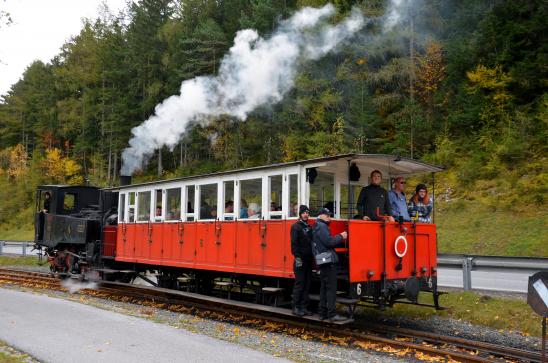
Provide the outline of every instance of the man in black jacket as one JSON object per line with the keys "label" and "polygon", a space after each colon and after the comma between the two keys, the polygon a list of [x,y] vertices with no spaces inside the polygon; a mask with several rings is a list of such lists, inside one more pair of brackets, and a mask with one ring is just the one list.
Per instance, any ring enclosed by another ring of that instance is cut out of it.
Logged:
{"label": "man in black jacket", "polygon": [[318,217],[317,222],[313,229],[313,242],[316,255],[327,252],[331,254],[331,262],[319,264],[321,285],[319,309],[320,319],[327,320],[334,322],[348,319],[336,314],[337,273],[336,267],[338,260],[334,247],[348,237],[346,231],[332,237],[328,226],[331,220],[331,213],[329,209],[325,208],[321,208],[318,213]]}
{"label": "man in black jacket", "polygon": [[357,206],[359,214],[363,219],[368,221],[371,220],[375,221],[380,220],[379,216],[377,214],[377,209],[380,215],[389,216],[389,220],[393,222],[395,220],[391,215],[391,210],[390,203],[387,191],[382,187],[380,186],[382,179],[382,174],[378,169],[371,172],[371,184],[361,189],[358,199]]}
{"label": "man in black jacket", "polygon": [[291,228],[291,250],[294,257],[294,268],[295,280],[292,298],[293,314],[299,316],[313,315],[307,309],[309,301],[309,291],[311,280],[313,255],[312,252],[312,228],[308,225],[309,213],[310,211],[306,205],[299,206],[299,219]]}

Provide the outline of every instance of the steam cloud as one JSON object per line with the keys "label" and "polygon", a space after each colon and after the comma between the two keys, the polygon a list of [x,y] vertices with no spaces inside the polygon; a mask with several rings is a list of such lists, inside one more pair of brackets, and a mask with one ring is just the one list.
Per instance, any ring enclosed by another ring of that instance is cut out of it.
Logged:
{"label": "steam cloud", "polygon": [[141,167],[146,158],[163,146],[174,147],[179,141],[189,122],[207,120],[222,115],[229,115],[245,121],[250,112],[260,106],[273,104],[282,100],[284,96],[293,86],[299,61],[316,60],[334,50],[336,46],[346,41],[356,32],[364,26],[365,21],[360,11],[355,8],[346,19],[335,25],[331,25],[326,22],[336,13],[333,5],[329,4],[321,8],[304,8],[280,24],[277,30],[269,37],[265,39],[259,36],[257,31],[250,29],[242,30],[237,33],[232,47],[223,59],[217,76],[203,76],[184,81],[181,85],[180,94],[169,97],[155,107],[155,114],[138,126],[132,129],[133,138],[129,141],[130,146],[122,152],[123,163],[121,175],[130,175]]}

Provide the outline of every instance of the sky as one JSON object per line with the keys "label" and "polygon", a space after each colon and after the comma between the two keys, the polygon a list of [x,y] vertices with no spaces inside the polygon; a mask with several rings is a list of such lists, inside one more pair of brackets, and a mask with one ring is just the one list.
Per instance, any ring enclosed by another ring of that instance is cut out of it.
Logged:
{"label": "sky", "polygon": [[88,18],[95,19],[98,15],[100,6],[104,1],[114,14],[125,8],[126,0],[0,0],[0,8],[10,13],[13,23],[8,26],[0,26],[0,95],[6,94],[10,87],[20,79],[26,68],[35,60],[40,60],[46,63],[58,54],[62,45],[72,37],[78,34],[82,26],[82,18]]}

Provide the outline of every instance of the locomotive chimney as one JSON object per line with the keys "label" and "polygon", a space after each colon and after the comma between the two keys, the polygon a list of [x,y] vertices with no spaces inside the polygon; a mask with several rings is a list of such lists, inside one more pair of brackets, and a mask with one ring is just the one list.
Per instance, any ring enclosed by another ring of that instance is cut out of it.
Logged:
{"label": "locomotive chimney", "polygon": [[132,184],[131,183],[132,179],[131,175],[120,175],[120,186],[124,186]]}

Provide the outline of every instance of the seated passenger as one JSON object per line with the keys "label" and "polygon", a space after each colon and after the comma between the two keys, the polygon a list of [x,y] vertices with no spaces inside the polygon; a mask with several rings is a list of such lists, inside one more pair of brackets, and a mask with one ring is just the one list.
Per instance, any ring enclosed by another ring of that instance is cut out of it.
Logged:
{"label": "seated passenger", "polygon": [[211,209],[210,214],[212,219],[217,219],[217,206],[215,205],[211,207]]}
{"label": "seated passenger", "polygon": [[276,211],[278,210],[277,206],[275,202],[271,202],[270,205],[270,211]]}
{"label": "seated passenger", "polygon": [[289,213],[289,217],[297,217],[299,212],[299,207],[298,203],[292,203]]}
{"label": "seated passenger", "polygon": [[230,200],[225,203],[225,213],[233,213],[234,211],[234,202]]}
{"label": "seated passenger", "polygon": [[407,203],[404,191],[405,185],[405,180],[402,176],[395,178],[394,182],[393,187],[388,193],[389,199],[390,200],[391,214],[397,222],[400,220],[404,221],[409,221],[411,220],[408,212]]}
{"label": "seated passenger", "polygon": [[240,218],[248,218],[248,205],[245,199],[241,199],[240,206]]}
{"label": "seated passenger", "polygon": [[156,206],[156,211],[155,216],[157,217],[161,217],[162,213],[162,208],[158,206],[157,208]]}
{"label": "seated passenger", "polygon": [[388,215],[388,219],[393,222],[394,218],[391,214],[389,199],[386,190],[380,185],[382,180],[382,173],[378,170],[373,170],[370,175],[371,183],[360,191],[357,204],[357,208],[362,219],[367,221],[371,220],[376,221],[381,220],[378,214],[381,216]]}
{"label": "seated passenger", "polygon": [[257,203],[250,203],[248,209],[247,207],[248,218],[251,219],[259,219],[260,217],[260,208]]}
{"label": "seated passenger", "polygon": [[432,223],[431,216],[433,205],[432,199],[428,195],[427,189],[426,185],[421,183],[417,185],[416,190],[414,194],[409,201],[408,207],[408,211],[411,217],[418,222],[425,223]]}

